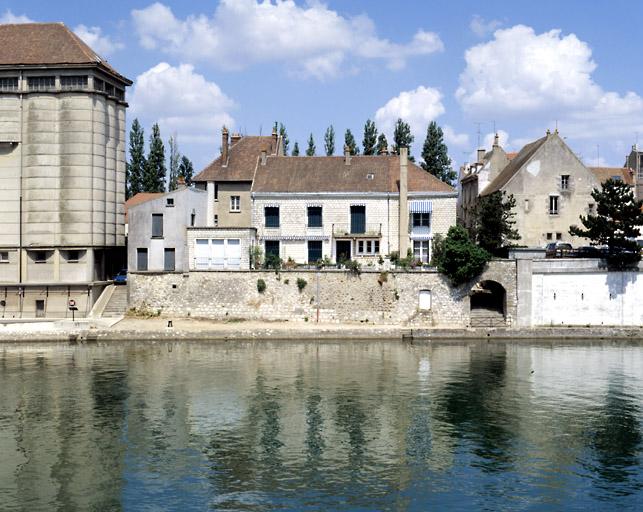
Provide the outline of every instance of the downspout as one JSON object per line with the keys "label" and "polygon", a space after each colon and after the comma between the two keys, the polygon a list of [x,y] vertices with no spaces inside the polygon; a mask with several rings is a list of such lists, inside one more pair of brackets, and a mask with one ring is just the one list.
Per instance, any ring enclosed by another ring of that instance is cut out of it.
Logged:
{"label": "downspout", "polygon": [[[22,284],[23,280],[23,273],[22,269],[23,263],[23,153],[24,145],[22,144],[24,119],[23,118],[23,104],[24,96],[23,92],[24,84],[24,79],[22,70],[21,69],[19,82],[20,92],[20,141],[18,142],[20,151],[20,163],[19,186],[19,245],[18,250],[19,284]],[[20,313],[22,313],[22,299],[21,302]]]}

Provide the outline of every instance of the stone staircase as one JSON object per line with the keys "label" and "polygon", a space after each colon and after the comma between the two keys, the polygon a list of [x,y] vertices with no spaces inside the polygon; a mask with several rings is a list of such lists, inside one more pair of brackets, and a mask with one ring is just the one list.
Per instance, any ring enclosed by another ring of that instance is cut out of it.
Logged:
{"label": "stone staircase", "polygon": [[105,307],[101,316],[104,318],[112,318],[124,316],[128,308],[127,285],[116,285],[111,297]]}
{"label": "stone staircase", "polygon": [[496,310],[483,308],[472,309],[470,313],[470,327],[506,327],[506,320],[504,314]]}

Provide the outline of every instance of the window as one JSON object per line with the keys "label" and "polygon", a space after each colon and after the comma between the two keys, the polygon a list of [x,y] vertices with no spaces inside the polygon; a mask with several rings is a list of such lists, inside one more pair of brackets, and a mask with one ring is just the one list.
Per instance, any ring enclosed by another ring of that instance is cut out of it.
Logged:
{"label": "window", "polygon": [[313,228],[317,228],[322,227],[322,206],[309,206],[307,209],[308,227]]}
{"label": "window", "polygon": [[561,239],[562,241],[562,233],[558,232],[556,234],[556,240],[560,241]]}
{"label": "window", "polygon": [[216,213],[214,216],[214,225],[215,227],[218,226],[218,216]]}
{"label": "window", "polygon": [[2,77],[0,80],[0,91],[5,92],[18,91],[18,77]]}
{"label": "window", "polygon": [[196,215],[194,211],[191,213],[190,220],[190,225],[191,227],[195,226],[195,221]]}
{"label": "window", "polygon": [[569,180],[570,176],[568,175],[561,175],[560,180],[560,186],[561,190],[569,190]]}
{"label": "window", "polygon": [[379,250],[380,242],[379,240],[357,240],[357,248],[356,253],[359,255],[374,255],[379,254]]}
{"label": "window", "polygon": [[351,227],[351,233],[355,234],[366,233],[365,215],[365,205],[350,205]]}
{"label": "window", "polygon": [[279,257],[280,253],[280,243],[279,241],[271,240],[267,240],[264,242],[265,248],[265,256],[273,255],[274,256]]}
{"label": "window", "polygon": [[174,207],[174,198],[167,198],[166,201],[166,207]]}
{"label": "window", "polygon": [[218,183],[215,182],[214,187],[214,198],[216,202],[218,199]]}
{"label": "window", "polygon": [[272,207],[264,207],[265,225],[266,228],[278,228],[280,224],[279,213],[279,207],[270,206]]}
{"label": "window", "polygon": [[175,271],[175,248],[164,248],[164,271]]}
{"label": "window", "polygon": [[55,76],[42,76],[40,77],[28,77],[28,87],[30,91],[45,91],[55,89]]}
{"label": "window", "polygon": [[113,85],[106,82],[105,85],[105,89],[104,89],[108,96],[114,96],[115,92],[115,89]]}
{"label": "window", "polygon": [[45,317],[45,300],[43,299],[37,299],[35,302],[36,316],[37,318],[41,318]]}
{"label": "window", "polygon": [[429,290],[420,290],[419,295],[419,300],[418,305],[420,310],[430,310],[431,308],[431,291]]}
{"label": "window", "polygon": [[125,91],[121,89],[117,88],[115,90],[115,95],[118,100],[123,101],[125,100]]}
{"label": "window", "polygon": [[163,238],[163,214],[152,214],[152,238]]}
{"label": "window", "polygon": [[322,241],[308,241],[308,263],[314,263],[322,259]]}
{"label": "window", "polygon": [[48,258],[46,257],[48,256],[47,251],[34,251],[33,254],[33,259],[35,263],[46,263]]}
{"label": "window", "polygon": [[367,180],[374,180],[374,174],[372,173],[368,173],[367,176]]}
{"label": "window", "polygon": [[553,233],[549,232],[547,233],[546,234],[546,239],[548,240],[552,240],[553,238]]}
{"label": "window", "polygon": [[8,263],[9,261],[9,255],[8,251],[0,251],[0,263]]}
{"label": "window", "polygon": [[137,248],[137,270],[142,271],[147,271],[148,267],[148,252],[147,248]]}
{"label": "window", "polygon": [[97,78],[94,78],[94,90],[99,91],[104,91],[105,84],[104,81]]}
{"label": "window", "polygon": [[85,75],[81,76],[61,76],[60,79],[61,83],[61,87],[63,90],[80,89],[86,89],[88,85],[88,77]]}
{"label": "window", "polygon": [[524,211],[527,212],[529,211],[529,199],[525,199],[524,202]]}
{"label": "window", "polygon": [[559,213],[558,196],[552,195],[550,196],[549,197],[549,214],[552,215],[556,215]]}
{"label": "window", "polygon": [[230,211],[233,212],[239,212],[240,210],[240,196],[231,196],[230,199]]}
{"label": "window", "polygon": [[68,262],[70,262],[75,263],[79,261],[79,257],[80,251],[76,250],[70,250],[66,251],[66,258]]}
{"label": "window", "polygon": [[412,216],[413,227],[430,227],[430,213],[413,213]]}
{"label": "window", "polygon": [[424,263],[429,263],[430,257],[429,250],[430,252],[430,241],[426,240],[417,240],[413,242],[413,254],[415,259]]}

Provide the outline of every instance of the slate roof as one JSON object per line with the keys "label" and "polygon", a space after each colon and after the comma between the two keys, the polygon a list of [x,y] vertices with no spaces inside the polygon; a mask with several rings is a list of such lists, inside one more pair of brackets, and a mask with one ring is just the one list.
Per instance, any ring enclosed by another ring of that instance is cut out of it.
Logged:
{"label": "slate roof", "polygon": [[[357,192],[361,193],[376,192],[399,192],[399,156],[352,156],[349,165],[345,164],[345,156],[315,157],[287,157],[277,156],[267,158],[266,165],[258,165],[253,186],[253,192],[310,193]],[[455,189],[409,161],[408,168],[408,192],[430,192],[455,193]]]}
{"label": "slate roof", "polygon": [[620,176],[623,182],[631,186],[634,186],[634,173],[631,169],[624,167],[589,167],[589,169],[599,182],[602,183],[615,176]]}
{"label": "slate roof", "polygon": [[482,196],[490,195],[494,192],[501,190],[509,181],[530,159],[540,147],[544,144],[547,139],[547,135],[537,140],[524,146],[515,157],[512,158],[509,163],[480,194]]}
{"label": "slate roof", "polygon": [[227,165],[223,165],[222,157],[220,156],[203,169],[193,180],[194,182],[217,181],[252,181],[257,163],[262,151],[266,150],[268,155],[275,154],[277,150],[275,141],[272,136],[245,136],[229,147]]}
{"label": "slate roof", "polygon": [[133,84],[130,80],[119,73],[104,59],[95,52],[75,34],[62,23],[28,23],[24,24],[0,24],[0,67],[31,66],[47,65],[54,66],[95,66],[99,68],[128,85]]}

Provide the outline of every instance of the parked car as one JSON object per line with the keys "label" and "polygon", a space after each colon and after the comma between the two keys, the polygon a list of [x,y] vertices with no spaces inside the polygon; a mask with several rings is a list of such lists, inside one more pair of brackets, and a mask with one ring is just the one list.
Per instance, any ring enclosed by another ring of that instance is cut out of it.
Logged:
{"label": "parked car", "polygon": [[123,269],[117,273],[113,278],[114,285],[115,284],[126,284],[127,282],[127,269]]}
{"label": "parked car", "polygon": [[579,258],[599,258],[604,257],[603,253],[599,247],[593,246],[581,246],[575,250],[574,255]]}
{"label": "parked car", "polygon": [[546,258],[565,257],[570,257],[573,252],[573,248],[571,244],[562,242],[553,242],[546,245]]}

